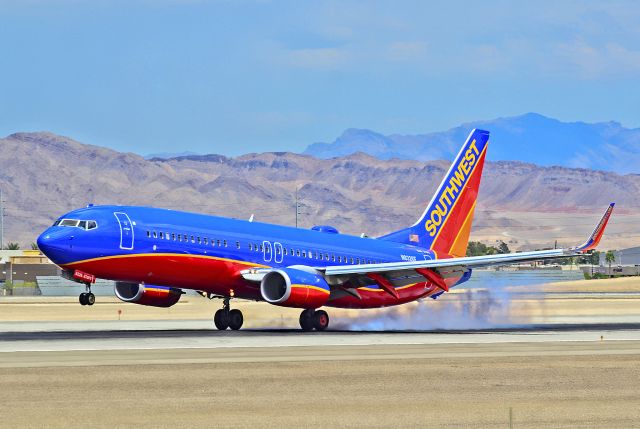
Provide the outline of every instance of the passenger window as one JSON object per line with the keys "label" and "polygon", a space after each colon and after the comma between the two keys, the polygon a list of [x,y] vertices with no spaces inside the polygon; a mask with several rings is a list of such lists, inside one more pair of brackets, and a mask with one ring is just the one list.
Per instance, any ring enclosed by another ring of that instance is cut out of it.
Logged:
{"label": "passenger window", "polygon": [[263,249],[263,245],[261,243],[259,246],[259,249],[262,253]]}
{"label": "passenger window", "polygon": [[325,253],[324,257],[325,255],[325,260],[329,261],[329,255],[330,254],[326,253]]}
{"label": "passenger window", "polygon": [[350,263],[353,264],[354,264],[354,259],[352,256],[350,259]]}
{"label": "passenger window", "polygon": [[198,235],[197,240],[198,244],[202,244],[201,237],[199,236]]}
{"label": "passenger window", "polygon": [[296,254],[299,258],[300,254],[300,250],[296,250]]}
{"label": "passenger window", "polygon": [[227,247],[227,240],[224,240],[224,247]]}
{"label": "passenger window", "polygon": [[159,233],[159,237],[160,239],[164,239],[164,235],[162,231],[160,232]]}
{"label": "passenger window", "polygon": [[172,240],[175,241],[176,239],[176,235],[177,234],[173,233],[171,235]]}
{"label": "passenger window", "polygon": [[195,237],[193,236],[189,237],[191,238],[191,243],[195,243]]}
{"label": "passenger window", "polygon": [[157,232],[155,231],[153,231],[153,238],[157,238]]}
{"label": "passenger window", "polygon": [[336,258],[335,259],[335,254],[332,254],[331,257],[333,262],[335,262]]}
{"label": "passenger window", "polygon": [[208,245],[208,240],[205,236],[203,239],[203,241],[204,245]]}
{"label": "passenger window", "polygon": [[360,258],[357,258],[356,260],[356,264],[360,264]]}
{"label": "passenger window", "polygon": [[303,250],[302,253],[302,257],[305,258],[306,258],[306,251]]}
{"label": "passenger window", "polygon": [[147,237],[150,237],[151,235],[150,231],[148,230],[145,232],[147,233]]}
{"label": "passenger window", "polygon": [[283,248],[283,254],[286,255],[287,255],[287,249],[285,248]]}
{"label": "passenger window", "polygon": [[217,242],[217,246],[220,246],[221,244],[221,240],[218,239]]}

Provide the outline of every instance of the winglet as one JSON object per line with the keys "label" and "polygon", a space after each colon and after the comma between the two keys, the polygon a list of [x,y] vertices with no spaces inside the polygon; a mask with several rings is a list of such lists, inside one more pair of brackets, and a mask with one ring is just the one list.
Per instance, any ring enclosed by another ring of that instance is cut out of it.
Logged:
{"label": "winglet", "polygon": [[580,252],[584,253],[597,247],[604,232],[606,226],[608,222],[614,207],[615,203],[611,203],[598,224],[591,235],[586,242],[572,250],[576,252]]}

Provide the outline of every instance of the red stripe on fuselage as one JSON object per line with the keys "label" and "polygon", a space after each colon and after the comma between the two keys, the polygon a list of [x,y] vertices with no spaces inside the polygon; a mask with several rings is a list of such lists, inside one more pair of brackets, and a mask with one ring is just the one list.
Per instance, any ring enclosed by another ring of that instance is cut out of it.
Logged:
{"label": "red stripe on fuselage", "polygon": [[[123,256],[100,258],[75,262],[65,266],[79,269],[93,274],[97,277],[120,281],[133,282],[205,291],[218,295],[229,296],[232,288],[236,298],[262,300],[259,289],[259,284],[246,281],[240,276],[240,271],[252,266],[257,267],[262,265],[239,261],[194,255],[148,254],[132,254]],[[431,283],[424,281],[407,287],[397,288],[398,300],[381,289],[357,288],[362,300],[350,295],[328,301],[325,306],[341,308],[377,308],[402,304],[440,292],[442,290]],[[449,284],[455,284],[460,278],[444,279]]]}
{"label": "red stripe on fuselage", "polygon": [[239,272],[250,267],[259,267],[263,265],[210,257],[203,257],[195,255],[147,254],[133,254],[124,256],[100,258],[77,262],[67,265],[93,274],[100,278],[104,278],[113,280],[169,286],[186,289],[200,290],[221,295],[229,295],[232,288],[235,296],[251,299],[260,298],[259,287],[243,280]]}

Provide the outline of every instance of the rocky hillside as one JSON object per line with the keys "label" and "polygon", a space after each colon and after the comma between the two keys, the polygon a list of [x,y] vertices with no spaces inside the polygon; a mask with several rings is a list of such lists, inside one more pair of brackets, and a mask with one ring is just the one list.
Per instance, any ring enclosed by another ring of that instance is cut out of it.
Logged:
{"label": "rocky hillside", "polygon": [[[89,145],[49,133],[18,133],[0,140],[0,183],[6,203],[5,241],[18,241],[25,247],[60,214],[88,203],[142,204],[243,218],[255,214],[256,220],[291,225],[295,222],[294,200],[297,186],[301,206],[300,225],[331,224],[348,233],[376,235],[413,223],[423,209],[449,165],[447,161],[382,160],[360,153],[334,159],[319,159],[306,155],[287,153],[250,154],[235,158],[212,155],[147,160],[140,156]],[[618,222],[610,236],[611,243],[620,246],[638,239],[636,213],[640,207],[640,176],[558,167],[541,167],[531,164],[501,161],[486,164],[473,236],[485,240],[505,239],[517,247],[548,245],[552,239],[570,243],[588,234],[598,215],[611,200],[618,203]]]}

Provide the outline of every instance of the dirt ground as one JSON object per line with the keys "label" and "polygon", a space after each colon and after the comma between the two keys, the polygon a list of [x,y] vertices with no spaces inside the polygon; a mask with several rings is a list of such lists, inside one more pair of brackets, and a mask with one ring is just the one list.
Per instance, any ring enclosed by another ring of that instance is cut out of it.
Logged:
{"label": "dirt ground", "polygon": [[[353,355],[336,361],[273,361],[156,365],[150,364],[86,367],[0,368],[0,428],[127,428],[190,428],[235,427],[267,428],[296,427],[440,427],[509,428],[509,410],[513,413],[513,428],[564,428],[587,427],[610,428],[640,427],[640,354],[599,354],[597,350],[565,352],[567,346],[542,343],[522,351],[526,356],[501,356],[497,353],[488,353],[483,357],[446,357],[423,359],[395,357],[381,360],[362,360]],[[554,346],[564,350],[554,357]],[[497,344],[483,347],[505,347]],[[148,353],[163,353],[151,349]]]}

